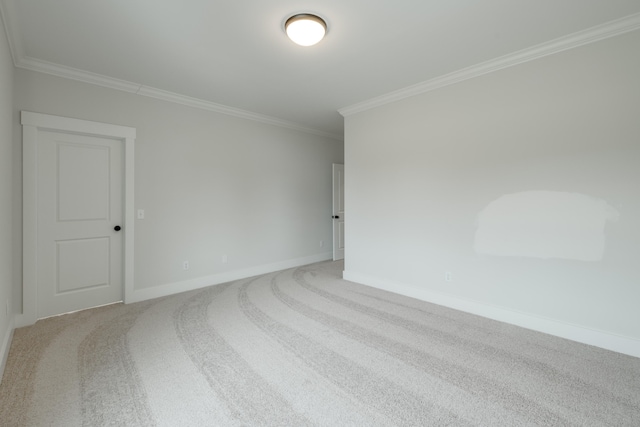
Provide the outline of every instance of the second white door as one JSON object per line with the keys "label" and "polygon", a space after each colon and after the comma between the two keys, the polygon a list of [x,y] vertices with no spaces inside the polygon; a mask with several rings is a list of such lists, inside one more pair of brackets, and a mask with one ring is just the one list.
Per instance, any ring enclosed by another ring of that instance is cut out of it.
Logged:
{"label": "second white door", "polygon": [[345,243],[345,223],[344,200],[344,165],[338,164],[333,164],[333,241],[333,260],[344,259]]}
{"label": "second white door", "polygon": [[37,317],[41,318],[120,301],[123,295],[123,241],[121,228],[123,217],[123,141],[56,132],[39,132],[37,151],[38,218],[37,241]]}

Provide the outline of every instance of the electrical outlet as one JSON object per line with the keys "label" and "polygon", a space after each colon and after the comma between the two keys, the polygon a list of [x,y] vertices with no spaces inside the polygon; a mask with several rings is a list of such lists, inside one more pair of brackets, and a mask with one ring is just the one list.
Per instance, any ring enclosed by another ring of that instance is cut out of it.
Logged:
{"label": "electrical outlet", "polygon": [[141,220],[145,218],[145,213],[144,209],[138,209],[137,214],[137,219]]}
{"label": "electrical outlet", "polygon": [[189,261],[184,261],[183,264],[183,270],[189,270]]}
{"label": "electrical outlet", "polygon": [[225,253],[223,256],[222,254],[221,261],[223,263],[227,263],[228,261],[228,257]]}
{"label": "electrical outlet", "polygon": [[452,273],[448,271],[446,272],[445,273],[445,281],[450,282],[452,281]]}
{"label": "electrical outlet", "polygon": [[321,249],[324,245],[324,241],[322,240],[321,241],[320,239],[319,246]]}

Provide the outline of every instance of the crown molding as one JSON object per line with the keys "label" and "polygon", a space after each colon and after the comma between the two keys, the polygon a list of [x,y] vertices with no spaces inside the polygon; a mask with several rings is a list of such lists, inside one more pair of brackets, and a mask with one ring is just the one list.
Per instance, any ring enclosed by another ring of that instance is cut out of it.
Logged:
{"label": "crown molding", "polygon": [[29,57],[21,57],[16,64],[16,67],[95,85],[165,101],[203,110],[209,111],[280,127],[341,141],[344,141],[342,136],[302,126],[297,123],[212,102],[127,81],[106,76]]}
{"label": "crown molding", "polygon": [[299,124],[274,117],[216,103],[163,90],[124,80],[114,78],[71,67],[64,66],[25,55],[20,35],[13,2],[9,0],[0,0],[0,18],[3,20],[12,57],[15,67],[108,88],[135,94],[195,108],[244,119],[315,135],[340,141],[345,141],[343,136],[306,127]]}
{"label": "crown molding", "polygon": [[114,78],[70,67],[62,66],[57,64],[31,57],[23,56],[15,63],[16,67],[32,71],[39,72],[81,82],[136,94],[142,85]]}
{"label": "crown molding", "polygon": [[302,126],[294,122],[284,120],[270,116],[252,112],[220,104],[155,88],[146,86],[140,86],[139,90],[135,93],[139,95],[162,100],[195,108],[209,111],[245,119],[294,130],[341,141],[345,140],[342,136]]}
{"label": "crown molding", "polygon": [[428,92],[493,72],[581,46],[640,29],[640,14],[635,14],[624,18],[616,20],[575,33],[494,59],[435,78],[352,105],[339,109],[338,112],[345,117],[407,98]]}

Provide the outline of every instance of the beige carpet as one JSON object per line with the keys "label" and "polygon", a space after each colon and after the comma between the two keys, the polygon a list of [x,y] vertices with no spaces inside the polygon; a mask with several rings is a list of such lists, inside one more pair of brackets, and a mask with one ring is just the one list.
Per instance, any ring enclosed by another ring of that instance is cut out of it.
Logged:
{"label": "beige carpet", "polygon": [[0,392],[0,425],[5,426],[372,426],[545,426],[640,426],[640,359],[582,345],[344,281],[339,279],[343,266],[338,262],[326,262],[132,305],[114,305],[44,320],[31,327],[16,330]]}

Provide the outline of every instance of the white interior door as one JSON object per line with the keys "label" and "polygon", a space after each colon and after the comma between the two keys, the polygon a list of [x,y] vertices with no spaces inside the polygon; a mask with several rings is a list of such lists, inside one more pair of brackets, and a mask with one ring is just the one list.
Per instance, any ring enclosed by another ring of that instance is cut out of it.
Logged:
{"label": "white interior door", "polygon": [[337,164],[333,164],[333,249],[333,260],[344,259],[345,241],[344,231],[345,226],[344,203],[344,165]]}
{"label": "white interior door", "polygon": [[119,230],[123,222],[124,143],[120,140],[58,132],[41,131],[38,136],[37,153],[37,317],[42,318],[123,300],[123,232]]}

